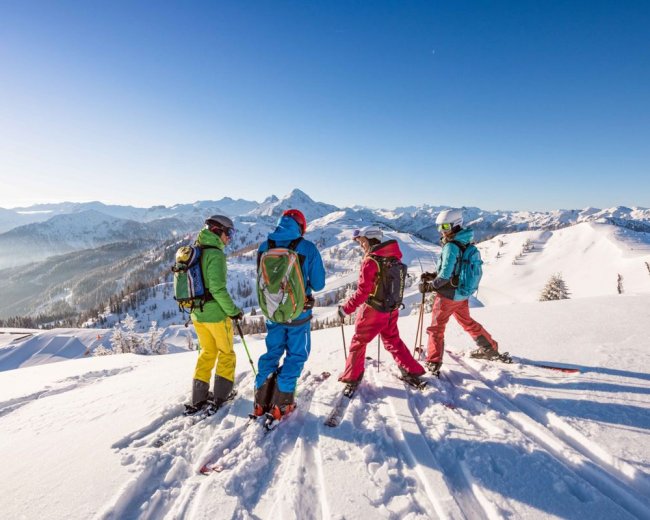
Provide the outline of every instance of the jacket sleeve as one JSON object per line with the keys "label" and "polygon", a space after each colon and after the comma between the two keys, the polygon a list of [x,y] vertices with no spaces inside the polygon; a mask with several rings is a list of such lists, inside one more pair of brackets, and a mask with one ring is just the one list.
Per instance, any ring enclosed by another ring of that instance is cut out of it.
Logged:
{"label": "jacket sleeve", "polygon": [[234,303],[230,295],[227,290],[226,279],[227,270],[225,254],[220,250],[211,250],[212,254],[206,255],[206,270],[208,279],[207,284],[211,294],[227,316],[233,316],[238,314],[240,310]]}
{"label": "jacket sleeve", "polygon": [[312,246],[307,257],[309,282],[308,285],[313,291],[319,291],[323,289],[325,285],[326,274],[320,253],[316,247]]}
{"label": "jacket sleeve", "polygon": [[358,286],[356,292],[342,305],[343,309],[346,314],[351,314],[362,304],[368,299],[374,287],[379,267],[376,261],[371,256],[366,256],[361,266],[361,271]]}
{"label": "jacket sleeve", "polygon": [[441,263],[437,278],[433,282],[433,286],[435,290],[440,288],[449,283],[453,275],[454,269],[460,253],[460,249],[456,244],[448,243],[444,245],[441,254]]}

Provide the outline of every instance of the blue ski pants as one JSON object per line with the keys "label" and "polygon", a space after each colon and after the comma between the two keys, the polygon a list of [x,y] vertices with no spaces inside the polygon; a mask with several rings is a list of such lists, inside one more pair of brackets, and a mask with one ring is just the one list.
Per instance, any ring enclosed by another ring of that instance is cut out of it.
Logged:
{"label": "blue ski pants", "polygon": [[[267,321],[267,331],[266,342],[267,352],[258,359],[258,372],[255,382],[255,389],[260,387],[271,373],[278,371],[276,385],[279,391],[288,393],[294,392],[297,380],[301,373],[304,365],[308,358],[311,351],[310,322],[296,326],[290,326]],[[280,361],[283,355],[285,356],[282,366],[280,368]]]}

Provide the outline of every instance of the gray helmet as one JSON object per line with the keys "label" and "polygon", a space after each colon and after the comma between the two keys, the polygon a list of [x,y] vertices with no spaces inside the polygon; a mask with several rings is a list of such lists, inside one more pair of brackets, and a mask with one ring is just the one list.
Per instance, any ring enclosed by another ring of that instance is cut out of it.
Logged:
{"label": "gray helmet", "polygon": [[383,231],[377,226],[371,225],[360,229],[358,229],[353,232],[353,238],[364,237],[368,239],[375,239],[381,241],[383,237]]}
{"label": "gray helmet", "polygon": [[234,229],[234,224],[230,218],[224,215],[214,215],[205,220],[205,225],[207,229],[213,232],[224,232],[228,235],[230,235]]}

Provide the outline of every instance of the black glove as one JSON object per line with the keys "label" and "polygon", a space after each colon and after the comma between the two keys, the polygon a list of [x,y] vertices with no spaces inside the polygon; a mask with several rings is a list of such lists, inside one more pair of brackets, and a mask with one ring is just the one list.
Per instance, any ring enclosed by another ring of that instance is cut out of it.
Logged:
{"label": "black glove", "polygon": [[344,320],[347,315],[343,309],[342,306],[338,306],[338,311],[337,311],[339,316],[341,320]]}
{"label": "black glove", "polygon": [[231,319],[235,321],[239,321],[243,319],[244,315],[243,311],[240,310],[238,314],[230,316]]}
{"label": "black glove", "polygon": [[424,282],[430,282],[434,280],[437,276],[437,272],[432,272],[434,273],[428,272],[423,272],[421,276],[421,281]]}
{"label": "black glove", "polygon": [[420,293],[425,294],[434,291],[434,287],[432,282],[429,282],[423,281],[419,283],[418,288]]}

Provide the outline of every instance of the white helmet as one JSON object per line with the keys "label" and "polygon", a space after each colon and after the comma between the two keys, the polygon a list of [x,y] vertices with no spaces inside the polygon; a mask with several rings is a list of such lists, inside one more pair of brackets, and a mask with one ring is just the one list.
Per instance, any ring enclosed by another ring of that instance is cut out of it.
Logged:
{"label": "white helmet", "polygon": [[381,241],[383,237],[383,232],[379,227],[371,225],[372,226],[367,226],[363,228],[355,230],[353,234],[353,238],[364,237],[368,239],[376,239]]}
{"label": "white helmet", "polygon": [[443,211],[439,213],[436,219],[436,225],[449,224],[453,227],[458,226],[462,226],[463,222],[463,213],[461,209],[449,209]]}

